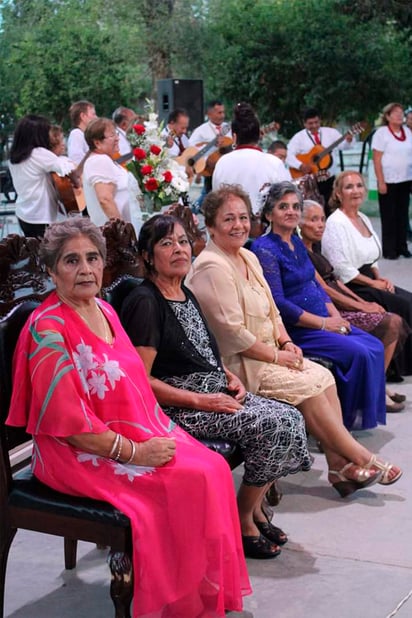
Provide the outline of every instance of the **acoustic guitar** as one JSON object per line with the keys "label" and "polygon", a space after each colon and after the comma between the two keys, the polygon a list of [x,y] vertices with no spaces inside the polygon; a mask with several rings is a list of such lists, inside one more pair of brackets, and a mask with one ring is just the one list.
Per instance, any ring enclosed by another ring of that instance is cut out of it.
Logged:
{"label": "acoustic guitar", "polygon": [[[65,214],[80,212],[82,212],[86,206],[85,196],[82,187],[74,187],[73,183],[69,175],[64,176],[60,176],[55,172],[50,172],[51,179],[56,193],[57,200],[62,206]],[[115,162],[121,165],[129,160],[133,157],[133,152],[120,156],[116,154],[112,157]],[[80,176],[85,162],[91,151],[89,151],[74,171]]]}
{"label": "acoustic guitar", "polygon": [[[365,127],[364,127],[363,123],[355,123],[345,134],[335,141],[330,146],[325,147],[320,144],[314,146],[309,152],[296,155],[296,158],[303,163],[311,166],[311,171],[308,173],[316,174],[319,172],[325,171],[331,167],[333,159],[330,153],[342,142],[350,135],[354,135],[362,133]],[[303,172],[299,169],[293,168],[289,168],[293,179],[299,178],[309,172]]]}
{"label": "acoustic guitar", "polygon": [[[218,138],[225,135],[230,131],[230,125],[226,124],[222,127],[222,130],[220,134],[216,135],[216,137],[203,145],[201,143],[197,146],[190,146],[179,156],[174,159],[181,165],[185,167],[187,166],[192,167],[196,174],[202,174],[206,167],[207,159],[205,156],[209,150],[217,146]],[[230,140],[231,144],[232,142],[231,138],[224,138]]]}

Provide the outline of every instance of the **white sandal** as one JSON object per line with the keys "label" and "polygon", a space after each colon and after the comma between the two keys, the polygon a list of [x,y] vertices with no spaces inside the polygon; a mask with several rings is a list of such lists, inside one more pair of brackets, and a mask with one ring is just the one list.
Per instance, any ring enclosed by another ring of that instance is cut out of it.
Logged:
{"label": "white sandal", "polygon": [[394,467],[394,465],[388,462],[383,462],[379,460],[375,454],[371,456],[371,457],[368,463],[364,467],[367,469],[375,468],[382,471],[382,476],[378,483],[385,485],[389,485],[394,483],[402,477],[403,471],[399,469],[399,472],[392,478],[389,477],[390,472]]}

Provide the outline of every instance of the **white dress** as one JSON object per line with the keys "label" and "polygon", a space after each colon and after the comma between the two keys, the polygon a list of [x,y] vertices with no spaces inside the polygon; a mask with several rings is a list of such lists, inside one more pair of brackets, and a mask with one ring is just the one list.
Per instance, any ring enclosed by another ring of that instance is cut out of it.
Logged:
{"label": "white dress", "polygon": [[83,185],[87,208],[91,220],[98,226],[102,226],[109,219],[100,204],[94,187],[96,183],[111,183],[115,185],[115,193],[114,198],[121,217],[124,221],[133,222],[137,235],[142,224],[141,213],[138,198],[141,192],[137,182],[133,175],[111,159],[111,157],[105,154],[91,154],[86,161],[83,170]]}

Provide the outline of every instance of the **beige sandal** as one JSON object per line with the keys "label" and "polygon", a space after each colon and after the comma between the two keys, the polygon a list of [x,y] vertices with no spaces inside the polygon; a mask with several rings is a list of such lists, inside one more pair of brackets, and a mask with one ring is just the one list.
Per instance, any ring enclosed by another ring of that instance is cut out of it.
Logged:
{"label": "beige sandal", "polygon": [[379,482],[382,476],[381,472],[377,471],[374,473],[364,467],[358,466],[355,479],[351,479],[344,475],[346,471],[357,464],[349,462],[339,471],[329,469],[328,473],[337,477],[339,481],[331,484],[342,497],[345,497],[360,489],[362,489]]}
{"label": "beige sandal", "polygon": [[389,485],[394,483],[399,480],[403,473],[403,471],[399,469],[399,472],[391,479],[389,475],[391,470],[394,469],[394,465],[388,462],[380,462],[375,454],[371,456],[371,457],[368,463],[364,467],[369,470],[372,468],[375,468],[382,471],[382,476],[378,483],[385,485]]}

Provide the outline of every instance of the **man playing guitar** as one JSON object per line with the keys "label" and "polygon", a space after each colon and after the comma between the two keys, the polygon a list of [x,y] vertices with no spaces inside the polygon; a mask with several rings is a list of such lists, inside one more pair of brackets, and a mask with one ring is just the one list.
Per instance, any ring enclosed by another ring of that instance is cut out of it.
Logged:
{"label": "man playing guitar", "polygon": [[299,175],[303,175],[313,173],[313,166],[300,160],[296,155],[303,155],[310,152],[315,146],[320,145],[324,148],[326,148],[336,141],[342,139],[339,147],[332,153],[332,157],[328,157],[328,161],[325,163],[326,167],[320,162],[320,171],[315,174],[316,181],[318,186],[319,193],[323,196],[326,215],[329,215],[328,203],[332,190],[335,176],[338,170],[337,165],[337,156],[333,156],[337,149],[348,149],[353,147],[353,137],[349,132],[344,138],[340,132],[333,128],[321,126],[321,121],[319,111],[313,108],[309,108],[304,112],[303,119],[304,129],[295,134],[288,143],[288,148],[287,163],[291,170],[293,176],[293,170],[299,170]]}
{"label": "man playing guitar", "polygon": [[[225,122],[225,108],[221,100],[211,100],[207,106],[207,114],[208,120],[196,128],[192,133],[189,142],[190,146],[195,146],[199,147],[213,140],[218,136],[218,139],[215,147],[210,149],[207,154],[211,154],[222,146],[225,138],[231,138],[231,130],[226,131],[224,136],[221,135]],[[203,189],[201,195],[196,202],[196,206],[200,208],[205,195],[212,189],[212,180],[211,176],[205,176]],[[200,182],[200,178],[196,179]]]}

